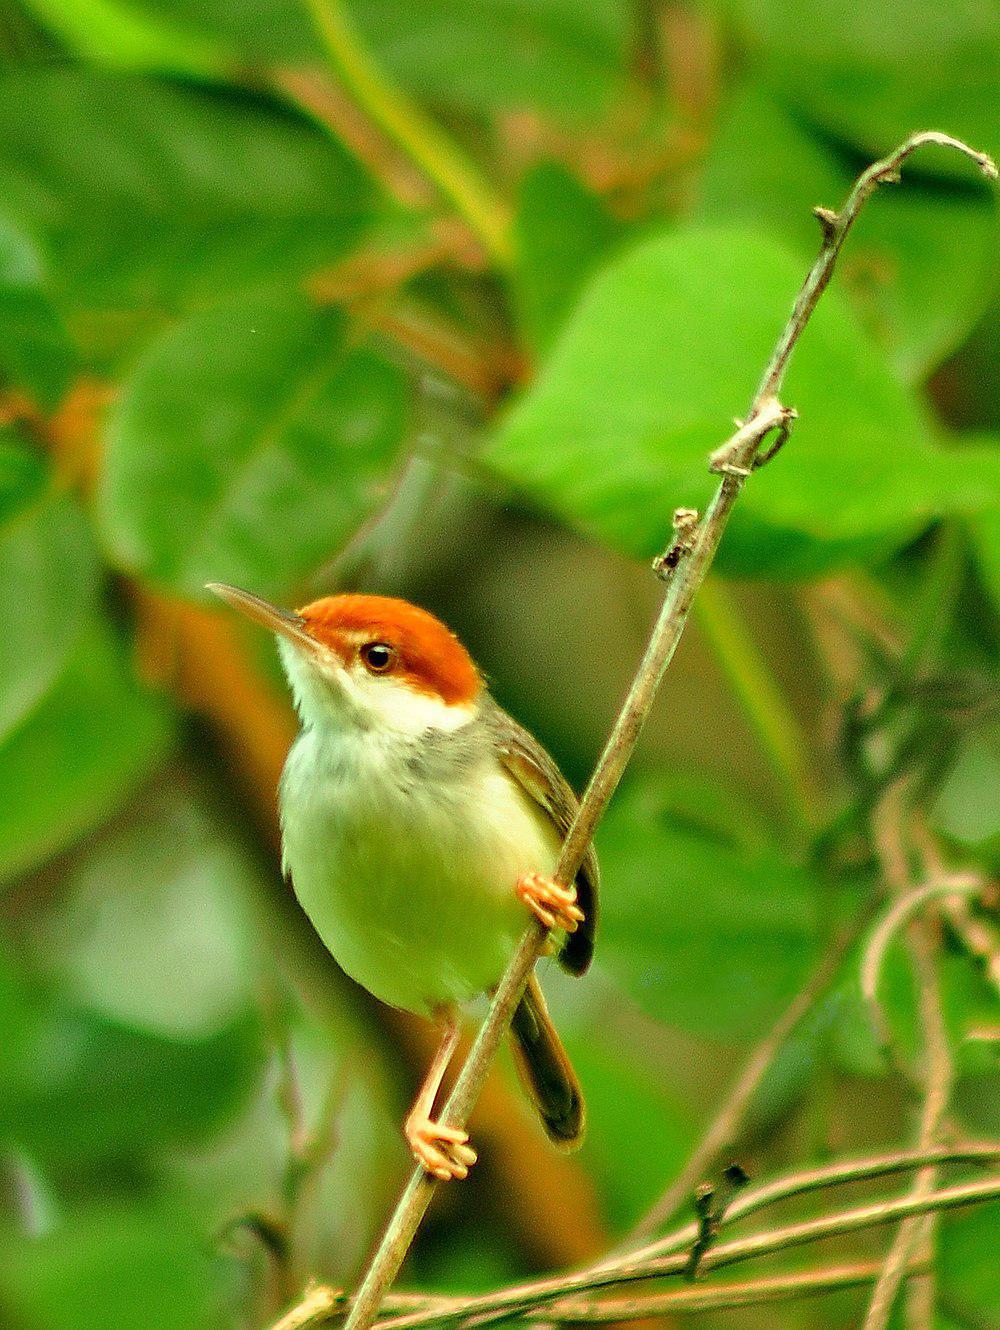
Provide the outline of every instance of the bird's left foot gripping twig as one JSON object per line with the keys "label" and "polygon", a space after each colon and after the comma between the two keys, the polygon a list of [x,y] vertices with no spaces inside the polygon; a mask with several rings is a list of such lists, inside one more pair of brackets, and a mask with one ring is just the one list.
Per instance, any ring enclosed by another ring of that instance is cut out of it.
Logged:
{"label": "bird's left foot gripping twig", "polygon": [[468,1134],[463,1130],[434,1120],[432,1116],[435,1099],[459,1038],[458,1013],[450,1011],[446,1014],[442,1039],[419,1093],[404,1125],[404,1135],[415,1159],[429,1174],[442,1181],[465,1178],[478,1157],[468,1143]]}
{"label": "bird's left foot gripping twig", "polygon": [[538,873],[531,873],[521,876],[516,887],[516,893],[547,929],[557,928],[572,933],[584,918],[584,913],[576,903],[577,895],[575,885],[565,886],[553,879]]}

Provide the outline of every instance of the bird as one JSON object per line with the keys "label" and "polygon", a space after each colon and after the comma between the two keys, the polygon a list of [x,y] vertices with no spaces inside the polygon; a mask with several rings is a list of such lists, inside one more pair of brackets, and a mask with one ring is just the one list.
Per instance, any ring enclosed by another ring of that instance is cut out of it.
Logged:
{"label": "bird", "polygon": [[[434,1105],[459,1039],[462,1005],[496,987],[532,913],[550,932],[548,945],[569,973],[582,976],[593,959],[600,871],[591,846],[572,884],[553,878],[562,842],[578,807],[572,789],[540,742],[495,701],[480,670],[459,638],[429,611],[396,597],[354,593],[327,595],[291,612],[235,586],[209,582],[208,590],[274,635],[300,723],[279,782],[282,864],[302,907],[339,967],[382,1002],[427,1017],[440,1028],[440,1043],[402,1129],[414,1160],[439,1180],[464,1179],[477,1156],[466,1132],[435,1118]],[[512,1045],[521,1081],[552,1143],[568,1151],[580,1145],[586,1120],[582,1090],[533,973],[511,1021]]]}

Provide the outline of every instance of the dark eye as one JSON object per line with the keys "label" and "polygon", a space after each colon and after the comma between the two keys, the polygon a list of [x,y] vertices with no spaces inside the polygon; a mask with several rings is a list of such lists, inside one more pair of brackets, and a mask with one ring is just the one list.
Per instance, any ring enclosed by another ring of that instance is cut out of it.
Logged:
{"label": "dark eye", "polygon": [[383,642],[371,642],[364,645],[360,651],[361,658],[370,672],[378,674],[387,672],[393,665],[396,655],[394,648]]}

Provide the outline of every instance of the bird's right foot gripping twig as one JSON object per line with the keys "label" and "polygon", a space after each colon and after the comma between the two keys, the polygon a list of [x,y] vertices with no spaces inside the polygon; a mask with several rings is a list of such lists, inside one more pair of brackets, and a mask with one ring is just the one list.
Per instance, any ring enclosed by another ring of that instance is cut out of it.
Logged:
{"label": "bird's right foot gripping twig", "polygon": [[584,913],[576,903],[576,889],[573,885],[565,886],[553,879],[539,873],[530,873],[522,876],[517,883],[516,892],[519,897],[546,928],[574,932],[584,917]]}

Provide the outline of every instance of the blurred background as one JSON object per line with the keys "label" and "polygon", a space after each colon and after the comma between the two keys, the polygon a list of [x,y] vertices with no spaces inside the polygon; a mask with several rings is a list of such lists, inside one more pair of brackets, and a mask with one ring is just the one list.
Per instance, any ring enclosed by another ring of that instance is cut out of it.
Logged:
{"label": "blurred background", "polygon": [[[915,129],[939,128],[1000,152],[1000,22],[993,3],[549,0],[22,0],[0,16],[0,1151],[0,1321],[11,1330],[265,1326],[311,1277],[351,1281],[409,1168],[399,1126],[431,1046],[419,1022],[379,1007],[340,973],[310,932],[279,872],[274,790],[294,725],[272,643],[207,600],[205,580],[230,581],[292,606],[339,587],[406,595],[439,613],[469,644],[502,703],[538,734],[580,788],[636,666],[661,591],[648,562],[669,543],[673,508],[707,502],[706,456],[745,408],[819,240],[813,205],[838,206],[857,171]],[[404,1273],[409,1286],[471,1291],[593,1257],[631,1230],[678,1175],[745,1060],[801,988],[832,938],[855,935],[887,896],[868,815],[902,781],[937,855],[987,873],[1000,857],[1000,741],[995,664],[1000,624],[1000,321],[995,204],[972,162],[932,148],[869,205],[796,356],[784,398],[801,412],[791,443],[747,487],[629,775],[600,833],[605,909],[594,972],[575,984],[545,961],[542,978],[587,1092],[591,1129],[579,1156],[551,1152],[502,1062],[472,1122],[482,1161],[469,1182],[440,1193]],[[755,1176],[913,1141],[912,1104],[877,1050],[858,1001],[856,950],[849,950],[770,1065],[739,1123],[729,1153]],[[973,1136],[1000,1131],[997,991],[950,933],[936,942],[956,1072],[952,1118]],[[951,1215],[939,1232],[939,1328],[1000,1325],[997,1210]],[[697,1324],[857,1325],[867,1294],[853,1293],[691,1318]],[[886,984],[887,1010],[906,1057],[918,1049],[908,953],[896,949]],[[824,1253],[877,1255],[887,1236],[876,1231]],[[667,1208],[684,1219],[689,1185]]]}

